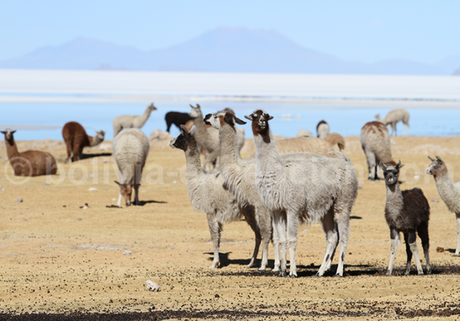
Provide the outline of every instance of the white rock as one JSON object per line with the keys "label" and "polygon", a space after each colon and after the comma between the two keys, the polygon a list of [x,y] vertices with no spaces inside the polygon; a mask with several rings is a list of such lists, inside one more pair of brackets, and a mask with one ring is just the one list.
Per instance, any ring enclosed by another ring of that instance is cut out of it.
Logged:
{"label": "white rock", "polygon": [[159,285],[150,280],[147,280],[146,282],[146,286],[147,290],[152,291],[159,291],[160,288]]}
{"label": "white rock", "polygon": [[118,199],[114,198],[113,197],[112,201],[116,201]]}
{"label": "white rock", "polygon": [[23,199],[20,197],[17,198],[13,201],[18,202],[23,202]]}
{"label": "white rock", "polygon": [[97,191],[97,188],[93,187],[91,187],[90,186],[89,191]]}
{"label": "white rock", "polygon": [[123,255],[130,255],[133,253],[131,251],[127,250],[126,249],[123,253]]}

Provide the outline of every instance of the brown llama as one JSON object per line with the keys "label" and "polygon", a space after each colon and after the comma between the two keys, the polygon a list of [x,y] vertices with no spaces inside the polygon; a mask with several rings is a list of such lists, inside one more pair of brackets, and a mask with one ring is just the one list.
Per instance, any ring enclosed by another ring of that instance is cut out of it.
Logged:
{"label": "brown llama", "polygon": [[420,261],[416,239],[417,234],[421,239],[425,257],[427,274],[431,274],[431,269],[429,255],[429,244],[428,223],[430,215],[430,208],[428,202],[421,189],[417,188],[401,191],[398,182],[399,171],[402,166],[400,161],[394,166],[385,166],[381,161],[380,164],[384,173],[386,188],[386,195],[385,218],[390,228],[391,238],[391,255],[387,275],[391,275],[393,270],[393,265],[399,242],[400,232],[404,234],[406,246],[407,262],[405,274],[408,275],[410,271],[412,254],[414,257],[418,274],[422,276],[423,270]]}
{"label": "brown llama", "polygon": [[36,176],[56,174],[57,170],[56,160],[50,153],[41,151],[31,150],[19,153],[13,135],[17,131],[9,129],[0,132],[5,136],[6,149],[9,161],[13,168],[14,174],[16,176]]}
{"label": "brown llama", "polygon": [[67,151],[67,157],[66,161],[72,162],[71,156],[73,152],[73,161],[78,161],[81,157],[83,148],[89,146],[95,146],[101,143],[104,139],[105,131],[96,131],[96,135],[93,137],[87,135],[85,129],[79,123],[75,122],[69,122],[64,125],[62,132],[62,135],[64,139],[66,145]]}

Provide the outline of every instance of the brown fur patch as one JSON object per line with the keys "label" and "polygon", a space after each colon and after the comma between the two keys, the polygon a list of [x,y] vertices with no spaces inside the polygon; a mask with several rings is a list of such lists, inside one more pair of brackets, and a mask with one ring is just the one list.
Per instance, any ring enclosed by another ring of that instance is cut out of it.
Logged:
{"label": "brown fur patch", "polygon": [[389,133],[386,127],[383,123],[377,121],[373,121],[365,124],[362,128],[362,130],[368,133],[376,133],[378,132],[382,134],[385,132]]}

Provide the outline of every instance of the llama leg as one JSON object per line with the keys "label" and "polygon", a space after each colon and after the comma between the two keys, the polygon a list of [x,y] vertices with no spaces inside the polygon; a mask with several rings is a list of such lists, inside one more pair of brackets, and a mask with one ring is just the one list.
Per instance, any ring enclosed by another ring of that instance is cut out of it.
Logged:
{"label": "llama leg", "polygon": [[417,230],[417,232],[422,242],[422,248],[423,248],[426,265],[426,272],[427,274],[431,274],[431,268],[429,254],[429,239],[428,226],[428,222],[427,222],[420,224],[420,225]]}
{"label": "llama leg", "polygon": [[392,136],[396,136],[396,123],[395,122],[391,124],[392,128]]}
{"label": "llama leg", "polygon": [[71,142],[66,140],[65,143],[66,143],[67,157],[66,162],[67,162],[71,163],[72,161],[71,155],[72,153],[72,147]]}
{"label": "llama leg", "polygon": [[344,212],[346,211],[341,212],[336,209],[336,217],[338,217],[337,223],[339,240],[340,248],[340,252],[339,261],[337,269],[336,276],[343,276],[344,270],[344,261],[346,253],[350,230],[349,218],[349,214],[351,211],[351,209],[352,203],[348,212]]}
{"label": "llama leg", "polygon": [[74,145],[73,154],[73,160],[74,162],[79,160],[80,156],[79,149],[79,147]]}
{"label": "llama leg", "polygon": [[138,206],[139,205],[140,205],[138,194],[139,186],[138,184],[134,184],[134,190],[135,194],[134,199],[134,205]]}
{"label": "llama leg", "polygon": [[262,237],[261,236],[260,230],[257,224],[256,215],[253,208],[250,209],[245,209],[243,212],[246,221],[253,231],[255,235],[255,245],[252,257],[251,258],[250,262],[247,267],[248,268],[254,267],[255,266],[258,253],[261,242]]}
{"label": "llama leg", "polygon": [[121,192],[119,192],[119,196],[117,204],[118,208],[119,207],[121,206],[122,196]]}
{"label": "llama leg", "polygon": [[213,248],[214,256],[212,264],[209,268],[212,269],[218,268],[220,266],[219,253],[220,239],[222,227],[222,225],[217,222],[216,215],[213,213],[207,213],[207,219],[212,242],[213,244]]}
{"label": "llama leg", "polygon": [[272,233],[271,215],[267,212],[265,208],[261,206],[256,212],[256,217],[259,223],[259,228],[261,237],[262,247],[262,256],[261,265],[258,271],[265,271],[268,264],[268,249]]}
{"label": "llama leg", "polygon": [[280,268],[280,272],[279,276],[285,276],[286,274],[286,247],[287,243],[286,236],[286,218],[282,213],[276,212],[274,212],[272,217],[273,217],[275,227],[277,231],[279,238]]}
{"label": "llama leg", "polygon": [[457,245],[455,253],[453,256],[460,256],[460,213],[456,213],[456,222],[457,240]]}
{"label": "llama leg", "polygon": [[338,240],[337,227],[334,221],[334,215],[332,207],[327,213],[321,220],[322,227],[326,237],[326,249],[324,257],[321,265],[316,275],[317,276],[323,276],[326,271],[331,267],[332,259]]}
{"label": "llama leg", "polygon": [[409,230],[408,234],[409,234],[408,238],[410,249],[414,257],[415,262],[417,267],[417,271],[419,275],[423,275],[423,270],[421,264],[417,246],[416,241],[416,234],[415,230]]}
{"label": "llama leg", "polygon": [[273,217],[271,217],[272,231],[272,239],[274,251],[274,267],[272,271],[273,272],[278,272],[280,269],[280,257],[279,246],[280,240],[278,232],[274,223],[274,221]]}
{"label": "llama leg", "polygon": [[369,151],[366,151],[366,157],[368,165],[368,170],[369,172],[368,179],[373,181],[375,178],[376,162],[376,158],[374,153]]}
{"label": "llama leg", "polygon": [[412,252],[410,247],[409,234],[410,233],[405,232],[404,235],[405,242],[406,248],[406,252],[407,258],[405,275],[409,275],[410,273],[411,266]]}
{"label": "llama leg", "polygon": [[296,262],[295,257],[297,241],[297,236],[299,225],[299,220],[296,213],[287,211],[286,215],[287,227],[287,244],[289,249],[290,259],[290,270],[289,277],[293,278],[297,277],[296,266]]}
{"label": "llama leg", "polygon": [[399,243],[399,233],[396,229],[392,228],[390,228],[391,240],[391,251],[389,265],[388,270],[386,275],[389,276],[392,274],[394,262],[395,257]]}

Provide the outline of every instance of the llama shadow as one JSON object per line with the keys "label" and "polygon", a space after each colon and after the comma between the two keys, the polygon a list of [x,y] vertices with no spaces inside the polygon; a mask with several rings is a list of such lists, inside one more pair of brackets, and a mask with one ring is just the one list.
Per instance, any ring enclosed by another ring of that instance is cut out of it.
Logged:
{"label": "llama shadow", "polygon": [[[80,160],[88,159],[98,157],[105,157],[112,156],[112,153],[96,153],[94,154],[82,154],[80,158]],[[72,160],[73,162],[73,158],[72,156]]]}
{"label": "llama shadow", "polygon": [[358,216],[350,216],[350,219],[362,219],[362,217]]}
{"label": "llama shadow", "polygon": [[165,201],[157,201],[153,200],[141,201],[140,199],[139,203],[141,204],[137,205],[134,205],[134,203],[131,205],[138,206],[143,206],[147,204],[155,203],[160,204],[167,204],[167,202]]}
{"label": "llama shadow", "polygon": [[[455,250],[457,249],[445,249],[445,252],[449,252],[450,253],[455,254]],[[455,257],[460,257],[460,256],[458,256],[452,255]]]}

